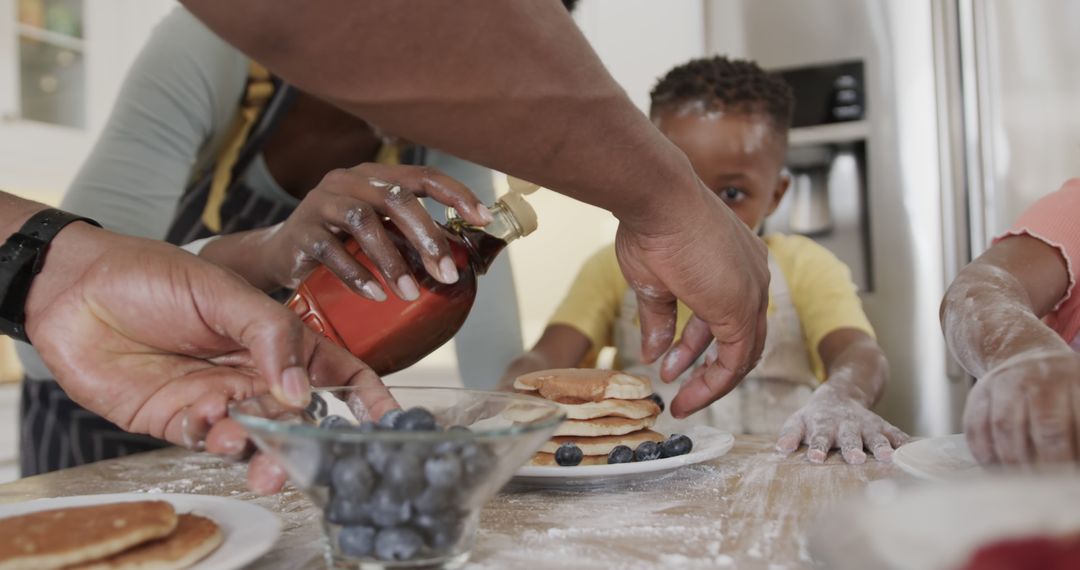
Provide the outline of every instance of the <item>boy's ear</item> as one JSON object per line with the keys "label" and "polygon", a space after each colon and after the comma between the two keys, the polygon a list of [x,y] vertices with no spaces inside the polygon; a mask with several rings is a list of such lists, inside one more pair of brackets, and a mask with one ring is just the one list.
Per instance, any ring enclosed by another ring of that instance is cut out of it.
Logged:
{"label": "boy's ear", "polygon": [[772,200],[768,212],[768,216],[775,212],[782,200],[791,184],[791,177],[786,168],[780,173],[775,187],[773,191]]}

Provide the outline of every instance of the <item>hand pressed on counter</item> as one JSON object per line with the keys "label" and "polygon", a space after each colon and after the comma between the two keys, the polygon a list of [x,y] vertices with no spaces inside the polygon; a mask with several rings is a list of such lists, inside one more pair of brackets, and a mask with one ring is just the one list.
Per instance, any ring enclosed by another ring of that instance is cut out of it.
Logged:
{"label": "hand pressed on counter", "polygon": [[[711,351],[705,365],[696,369],[671,403],[671,413],[678,418],[686,417],[730,392],[757,363],[765,343],[769,276],[766,244],[751,232],[718,197],[698,182],[699,190],[694,197],[673,201],[668,208],[680,214],[657,216],[654,223],[641,227],[621,222],[616,237],[616,251],[624,275],[637,297],[642,331],[642,356],[646,363],[655,361],[671,346],[676,328],[676,302],[681,299],[694,313],[677,344],[668,352],[661,369],[662,380],[672,382],[707,349]],[[676,220],[665,224],[660,220]]]}
{"label": "hand pressed on counter", "polygon": [[887,379],[887,362],[873,338],[864,332],[853,329],[840,329],[829,334],[821,341],[819,350],[829,374],[826,382],[815,390],[808,403],[789,418],[782,428],[776,447],[779,452],[789,455],[805,443],[808,447],[807,458],[813,463],[823,463],[831,449],[839,449],[845,461],[850,464],[860,464],[866,461],[865,450],[869,450],[878,461],[889,461],[894,450],[909,440],[906,434],[870,410],[880,396]]}
{"label": "hand pressed on counter", "polygon": [[973,455],[982,463],[1026,464],[1033,463],[1080,462],[1080,354],[1066,349],[1058,351],[1032,351],[1020,354],[1000,364],[985,374],[977,383],[969,395],[964,414],[964,430]]}
{"label": "hand pressed on counter", "polygon": [[415,300],[419,293],[417,282],[383,226],[383,218],[388,218],[420,255],[428,272],[436,279],[445,283],[457,282],[458,276],[444,232],[428,214],[418,197],[429,197],[456,210],[469,223],[482,227],[492,220],[491,213],[464,185],[430,167],[366,163],[352,168],[332,171],[325,176],[316,188],[312,189],[286,221],[272,227],[219,237],[209,242],[201,251],[200,256],[235,270],[259,289],[294,288],[320,264],[325,265],[347,285],[359,294],[376,301],[384,300],[387,293],[370,272],[346,251],[343,240],[350,236],[377,266],[395,294],[405,300]]}

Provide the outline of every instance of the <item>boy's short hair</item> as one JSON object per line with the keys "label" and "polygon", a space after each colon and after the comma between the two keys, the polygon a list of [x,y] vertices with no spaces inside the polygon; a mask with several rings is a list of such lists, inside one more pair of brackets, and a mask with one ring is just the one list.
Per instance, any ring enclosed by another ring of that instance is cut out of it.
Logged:
{"label": "boy's short hair", "polygon": [[732,59],[722,56],[694,59],[674,68],[658,81],[651,93],[651,115],[666,108],[671,108],[690,103],[702,103],[707,110],[712,108],[745,113],[762,113],[770,118],[779,132],[785,134],[790,126],[794,107],[794,97],[790,86],[781,78],[764,70],[753,61]]}

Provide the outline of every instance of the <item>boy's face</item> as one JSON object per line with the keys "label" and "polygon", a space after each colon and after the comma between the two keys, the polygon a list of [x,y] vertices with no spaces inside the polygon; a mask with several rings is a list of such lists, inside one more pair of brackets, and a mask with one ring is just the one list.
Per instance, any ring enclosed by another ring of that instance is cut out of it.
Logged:
{"label": "boy's face", "polygon": [[731,113],[682,107],[653,113],[653,122],[665,135],[688,156],[697,174],[706,185],[723,200],[750,229],[756,232],[766,217],[774,211],[787,189],[790,179],[781,173],[786,152],[786,143],[776,131],[768,117],[761,114]]}

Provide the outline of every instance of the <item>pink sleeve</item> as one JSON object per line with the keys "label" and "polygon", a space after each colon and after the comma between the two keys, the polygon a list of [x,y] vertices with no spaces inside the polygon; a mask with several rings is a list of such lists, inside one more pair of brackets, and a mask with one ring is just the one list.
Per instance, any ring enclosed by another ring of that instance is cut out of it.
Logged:
{"label": "pink sleeve", "polygon": [[1009,231],[996,239],[995,243],[1010,236],[1027,235],[1040,240],[1056,248],[1065,261],[1069,279],[1069,284],[1064,296],[1046,318],[1046,322],[1068,342],[1072,342],[1080,330],[1080,294],[1074,295],[1077,265],[1080,261],[1080,177],[1068,181],[1058,190],[1042,198],[1025,211]]}

